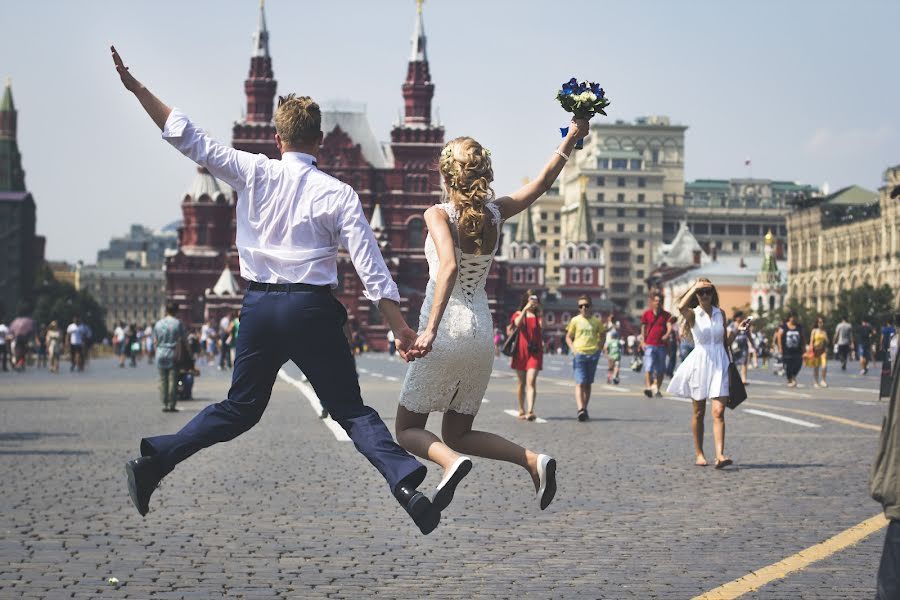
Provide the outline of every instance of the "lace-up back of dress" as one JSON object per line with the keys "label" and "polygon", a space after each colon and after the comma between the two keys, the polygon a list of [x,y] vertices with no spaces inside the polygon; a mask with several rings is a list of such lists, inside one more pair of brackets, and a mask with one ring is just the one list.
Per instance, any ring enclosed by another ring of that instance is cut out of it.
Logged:
{"label": "lace-up back of dress", "polygon": [[[471,306],[475,296],[483,288],[494,257],[498,248],[499,238],[500,215],[498,207],[493,203],[486,204],[486,208],[491,215],[490,223],[495,227],[495,235],[493,247],[489,253],[479,254],[466,253],[461,250],[458,228],[458,214],[454,206],[450,203],[444,203],[439,205],[448,215],[453,236],[457,259],[458,270],[457,281],[453,291],[454,296],[460,294],[467,305]],[[429,235],[426,241],[425,252],[428,261],[431,278],[435,278],[439,265],[437,251],[433,241]]]}

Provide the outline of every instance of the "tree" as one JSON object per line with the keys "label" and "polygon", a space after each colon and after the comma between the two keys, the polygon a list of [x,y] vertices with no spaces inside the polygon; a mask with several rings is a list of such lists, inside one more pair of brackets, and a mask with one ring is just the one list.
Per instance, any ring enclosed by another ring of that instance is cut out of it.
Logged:
{"label": "tree", "polygon": [[75,315],[81,316],[82,322],[88,325],[93,333],[93,340],[98,341],[109,335],[105,323],[105,309],[85,290],[78,291],[69,283],[57,281],[48,267],[44,266],[39,272],[36,282],[34,310],[31,315],[40,326],[45,326],[55,319],[63,330],[72,320]]}
{"label": "tree", "polygon": [[857,288],[840,292],[838,299],[837,307],[831,313],[828,324],[831,329],[845,316],[851,324],[858,325],[864,318],[872,325],[880,326],[893,320],[893,315],[896,311],[893,300],[894,296],[890,286],[886,285],[876,288],[867,283]]}

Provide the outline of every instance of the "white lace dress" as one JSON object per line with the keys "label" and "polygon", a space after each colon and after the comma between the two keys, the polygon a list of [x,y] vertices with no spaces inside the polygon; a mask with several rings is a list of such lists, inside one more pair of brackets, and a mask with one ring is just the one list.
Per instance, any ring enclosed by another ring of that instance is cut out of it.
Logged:
{"label": "white lace dress", "polygon": [[[445,412],[449,410],[468,415],[478,414],[494,363],[493,322],[485,289],[485,283],[499,242],[501,221],[499,209],[493,202],[486,205],[493,217],[492,222],[497,229],[497,242],[489,254],[477,255],[464,253],[459,249],[458,216],[451,203],[437,205],[448,214],[455,245],[458,273],[430,353],[424,358],[415,360],[409,366],[400,396],[400,404],[408,410],[418,413]],[[430,275],[420,316],[419,327],[420,333],[427,325],[431,310],[439,264],[437,250],[432,238],[428,234],[424,247]]]}
{"label": "white lace dress", "polygon": [[728,374],[729,359],[724,346],[725,327],[724,314],[720,309],[714,307],[712,317],[699,306],[694,309],[694,323],[691,330],[695,346],[675,372],[667,389],[670,394],[696,400],[701,400],[720,397],[727,397],[729,385]]}

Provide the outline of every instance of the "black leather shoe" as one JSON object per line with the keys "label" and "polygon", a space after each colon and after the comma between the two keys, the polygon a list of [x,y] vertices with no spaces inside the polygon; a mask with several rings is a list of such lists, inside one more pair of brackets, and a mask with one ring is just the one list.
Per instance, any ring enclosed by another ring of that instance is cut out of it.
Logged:
{"label": "black leather shoe", "polygon": [[141,457],[127,462],[125,466],[130,497],[141,516],[145,516],[149,511],[149,499],[163,477],[163,473],[158,460],[154,457]]}
{"label": "black leather shoe", "polygon": [[394,494],[398,501],[408,513],[424,535],[431,533],[437,526],[440,520],[440,512],[434,508],[431,502],[424,494],[413,488],[400,483],[395,490]]}

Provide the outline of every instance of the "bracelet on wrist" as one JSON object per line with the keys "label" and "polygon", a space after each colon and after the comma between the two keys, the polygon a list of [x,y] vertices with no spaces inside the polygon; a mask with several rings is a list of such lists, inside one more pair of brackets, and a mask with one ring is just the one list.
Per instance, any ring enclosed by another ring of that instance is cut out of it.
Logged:
{"label": "bracelet on wrist", "polygon": [[568,161],[569,157],[569,156],[558,149],[553,152],[561,157],[566,161]]}

